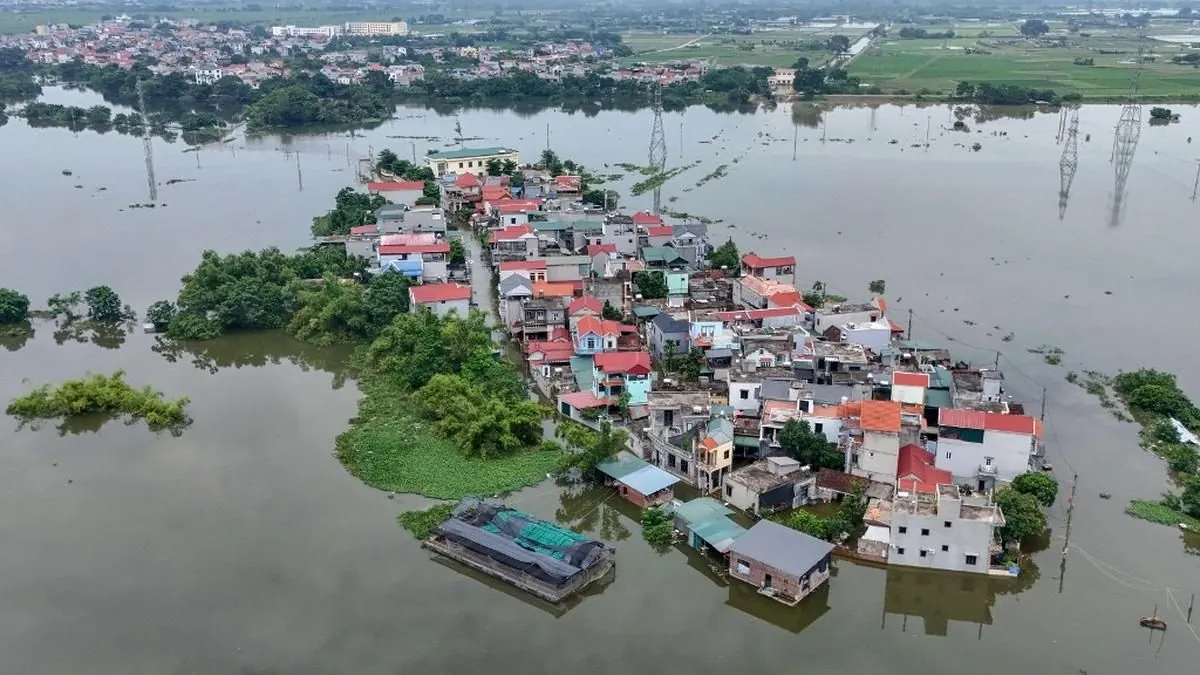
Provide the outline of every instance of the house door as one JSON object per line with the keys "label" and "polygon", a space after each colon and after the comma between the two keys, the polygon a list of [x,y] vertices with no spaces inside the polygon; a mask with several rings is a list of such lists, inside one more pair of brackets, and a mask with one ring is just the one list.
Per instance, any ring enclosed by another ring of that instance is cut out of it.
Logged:
{"label": "house door", "polygon": [[770,574],[766,574],[764,577],[763,586],[765,588],[772,588],[772,578]]}
{"label": "house door", "polygon": [[979,480],[978,483],[978,491],[981,492],[985,492],[986,490],[986,481],[984,480]]}

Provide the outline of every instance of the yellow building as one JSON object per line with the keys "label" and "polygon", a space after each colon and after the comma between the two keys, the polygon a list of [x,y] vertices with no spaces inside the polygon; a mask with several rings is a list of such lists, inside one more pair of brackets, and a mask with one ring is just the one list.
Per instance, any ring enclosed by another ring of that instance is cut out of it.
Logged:
{"label": "yellow building", "polygon": [[495,160],[502,163],[508,161],[520,164],[519,154],[516,150],[500,147],[490,147],[488,148],[468,148],[428,153],[425,158],[426,165],[439,177],[448,173],[460,174],[471,173],[480,176],[486,175],[488,161]]}
{"label": "yellow building", "polygon": [[389,35],[400,36],[408,35],[409,30],[406,21],[398,21],[396,22],[347,22],[344,26],[344,32],[348,35],[381,36]]}

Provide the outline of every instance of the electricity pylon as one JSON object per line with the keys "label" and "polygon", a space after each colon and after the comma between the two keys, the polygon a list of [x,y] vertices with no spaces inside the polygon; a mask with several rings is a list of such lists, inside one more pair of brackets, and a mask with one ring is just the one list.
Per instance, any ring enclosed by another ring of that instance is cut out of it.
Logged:
{"label": "electricity pylon", "polygon": [[1071,106],[1067,127],[1064,139],[1064,146],[1060,161],[1059,217],[1060,221],[1064,219],[1072,183],[1078,166],[1077,145],[1077,138],[1079,122],[1079,106]]}
{"label": "electricity pylon", "polygon": [[[665,170],[667,150],[662,115],[662,87],[661,82],[655,82],[652,94],[652,104],[654,115],[654,120],[649,145],[649,163],[651,168],[655,169],[658,174],[662,174]],[[653,197],[653,212],[659,215],[661,207],[661,182],[654,188]]]}

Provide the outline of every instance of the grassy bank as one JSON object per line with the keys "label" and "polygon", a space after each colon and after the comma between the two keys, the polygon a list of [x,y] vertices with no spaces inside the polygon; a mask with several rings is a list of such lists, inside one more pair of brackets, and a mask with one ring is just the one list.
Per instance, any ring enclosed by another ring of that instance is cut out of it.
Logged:
{"label": "grassy bank", "polygon": [[456,499],[472,495],[488,496],[515,490],[538,483],[556,468],[562,455],[558,452],[529,449],[506,456],[486,459],[468,455],[453,442],[435,434],[429,426],[411,414],[410,396],[381,376],[367,376],[359,382],[363,394],[357,416],[351,420],[350,428],[337,438],[335,453],[350,473],[369,485],[382,490],[417,494],[440,499]]}
{"label": "grassy bank", "polygon": [[1200,519],[1191,516],[1171,507],[1162,501],[1138,500],[1132,500],[1125,510],[1128,515],[1155,523],[1175,527],[1180,524],[1185,524],[1191,529],[1200,531]]}

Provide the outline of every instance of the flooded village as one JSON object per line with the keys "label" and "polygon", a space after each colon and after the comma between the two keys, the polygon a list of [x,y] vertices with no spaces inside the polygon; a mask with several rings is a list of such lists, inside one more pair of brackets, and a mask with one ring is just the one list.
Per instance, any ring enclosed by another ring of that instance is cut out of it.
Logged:
{"label": "flooded village", "polygon": [[[420,205],[423,183],[379,179],[366,187],[394,202],[375,211],[377,224],[356,227],[344,242],[349,253],[370,258],[377,273],[399,273],[421,282],[410,288],[412,311],[465,314],[472,305],[469,275],[489,277],[499,326],[538,392],[564,423],[627,429],[628,448],[594,467],[617,495],[639,508],[665,512],[677,541],[703,554],[720,577],[750,584],[758,593],[794,606],[830,579],[831,558],[1011,578],[1021,574],[1019,536],[1001,536],[1007,520],[994,495],[1022,475],[1048,473],[1042,421],[1008,393],[999,363],[976,366],[954,359],[946,342],[911,339],[911,321],[890,312],[882,281],[871,295],[849,299],[797,285],[797,258],[780,250],[739,252],[732,241],[714,240],[704,221],[647,212],[609,213],[581,202],[582,176],[552,175],[537,164],[524,164],[518,180],[494,170],[502,160],[522,164],[517,152],[504,146],[429,153],[424,162],[435,174],[445,208]],[[426,544],[434,550],[546,598],[558,598],[583,568],[560,572],[553,590],[542,591],[548,570],[562,564],[561,550],[522,540],[522,528],[465,529],[459,514],[442,524]],[[797,510],[849,501],[861,504],[861,516],[823,532],[788,518]],[[476,238],[483,258],[467,269],[447,268],[451,239]],[[446,227],[455,218],[463,230]]]}

